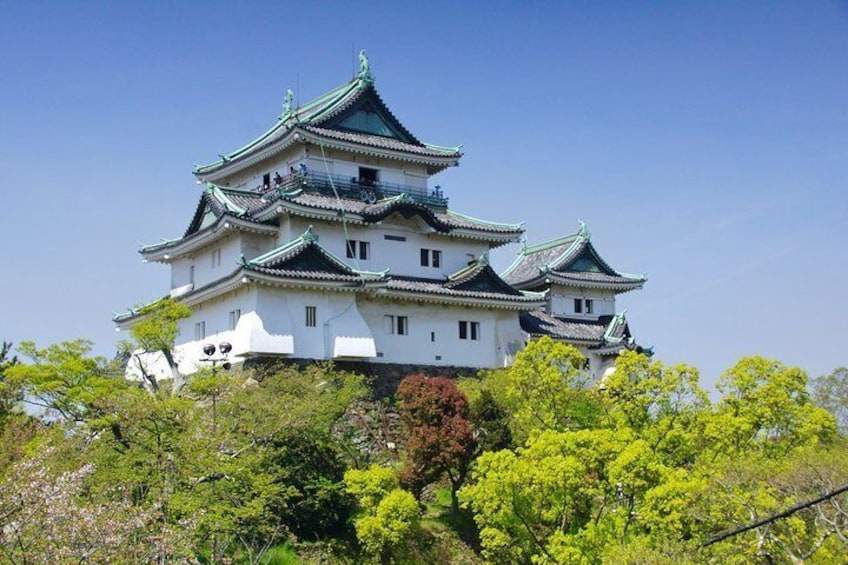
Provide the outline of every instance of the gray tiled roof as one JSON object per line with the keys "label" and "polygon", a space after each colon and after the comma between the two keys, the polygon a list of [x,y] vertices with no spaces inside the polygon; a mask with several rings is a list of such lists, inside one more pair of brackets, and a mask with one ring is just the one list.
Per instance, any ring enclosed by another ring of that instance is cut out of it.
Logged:
{"label": "gray tiled roof", "polygon": [[307,131],[329,138],[376,148],[386,149],[430,157],[458,157],[456,151],[437,148],[425,145],[418,145],[383,136],[350,131],[344,131],[308,125],[302,127]]}
{"label": "gray tiled roof", "polygon": [[546,335],[558,339],[586,342],[594,342],[601,345],[608,324],[600,321],[574,320],[554,317],[540,310],[534,310],[520,314],[520,322],[523,330],[532,335]]}
{"label": "gray tiled roof", "polygon": [[431,280],[408,277],[390,277],[387,286],[388,290],[438,295],[449,297],[454,297],[497,300],[513,302],[538,302],[538,298],[525,296],[521,294],[517,295],[494,291],[465,290],[446,287],[444,280]]}
{"label": "gray tiled roof", "polygon": [[521,250],[518,257],[502,276],[506,281],[521,288],[533,288],[546,285],[546,279],[566,284],[571,283],[575,285],[588,284],[632,288],[645,282],[644,277],[635,277],[622,274],[616,271],[598,254],[587,235],[582,232],[577,234],[530,247],[526,247]]}

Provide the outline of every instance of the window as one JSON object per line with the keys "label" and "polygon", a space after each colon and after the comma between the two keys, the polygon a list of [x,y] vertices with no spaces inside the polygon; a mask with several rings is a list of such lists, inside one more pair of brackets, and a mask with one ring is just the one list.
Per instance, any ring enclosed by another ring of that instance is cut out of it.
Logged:
{"label": "window", "polygon": [[346,240],[346,254],[347,258],[357,258],[363,260],[369,259],[370,251],[370,244],[366,241]]}
{"label": "window", "polygon": [[195,340],[201,340],[206,338],[206,332],[205,321],[195,323]]}
{"label": "window", "polygon": [[235,330],[241,315],[240,309],[236,309],[229,312],[229,330]]}
{"label": "window", "polygon": [[408,335],[408,317],[404,316],[386,315],[385,318],[387,333],[394,335]]}
{"label": "window", "polygon": [[387,234],[383,236],[385,240],[402,242],[406,241],[406,237],[404,236],[400,236]]}
{"label": "window", "polygon": [[574,299],[574,311],[577,315],[578,314],[582,313],[582,299],[578,298]]}
{"label": "window", "polygon": [[377,169],[373,169],[364,167],[359,167],[359,176],[358,180],[360,185],[365,186],[373,186],[377,184],[379,180],[378,175],[379,171]]}
{"label": "window", "polygon": [[221,265],[221,249],[219,248],[212,251],[211,260],[211,264],[212,268],[214,268]]}
{"label": "window", "polygon": [[441,259],[442,253],[440,250],[424,249],[422,248],[420,251],[420,262],[421,266],[431,266],[438,269],[441,265]]}
{"label": "window", "polygon": [[316,327],[317,323],[317,307],[313,306],[306,306],[305,310],[306,316],[305,325],[308,327]]}
{"label": "window", "polygon": [[471,321],[459,321],[459,339],[464,340],[479,340],[480,334],[480,323]]}
{"label": "window", "polygon": [[195,282],[195,266],[191,265],[189,269],[189,284],[194,284]]}
{"label": "window", "polygon": [[577,314],[585,313],[586,314],[593,314],[594,308],[593,299],[588,299],[574,298],[574,312]]}
{"label": "window", "polygon": [[593,300],[591,299],[586,299],[585,302],[585,310],[586,314],[592,314],[593,312]]}
{"label": "window", "polygon": [[268,190],[270,187],[271,179],[271,175],[272,174],[268,173],[264,175],[263,176],[263,187],[262,185],[263,190]]}

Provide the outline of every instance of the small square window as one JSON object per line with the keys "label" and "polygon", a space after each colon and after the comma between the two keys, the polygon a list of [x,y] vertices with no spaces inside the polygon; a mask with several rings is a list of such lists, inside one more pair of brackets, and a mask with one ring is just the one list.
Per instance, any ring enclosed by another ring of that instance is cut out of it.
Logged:
{"label": "small square window", "polygon": [[582,299],[576,298],[578,299],[574,299],[574,311],[577,315],[578,314],[582,313],[582,308],[583,302],[582,304]]}
{"label": "small square window", "polygon": [[306,318],[305,323],[307,327],[316,327],[317,323],[317,307],[313,306],[306,306],[305,310]]}

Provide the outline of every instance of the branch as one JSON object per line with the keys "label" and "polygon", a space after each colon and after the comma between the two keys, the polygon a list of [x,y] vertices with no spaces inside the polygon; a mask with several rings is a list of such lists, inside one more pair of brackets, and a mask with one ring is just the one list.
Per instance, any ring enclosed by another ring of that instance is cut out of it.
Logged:
{"label": "branch", "polygon": [[706,547],[717,542],[773,522],[779,519],[787,517],[801,510],[818,504],[848,491],[848,484],[820,497],[794,506],[780,513],[771,516],[762,520],[720,534],[707,541],[701,547]]}

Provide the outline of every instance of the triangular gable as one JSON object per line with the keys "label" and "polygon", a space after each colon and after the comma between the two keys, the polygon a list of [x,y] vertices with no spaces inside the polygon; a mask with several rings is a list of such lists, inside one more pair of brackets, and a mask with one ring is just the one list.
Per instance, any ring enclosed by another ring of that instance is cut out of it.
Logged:
{"label": "triangular gable", "polygon": [[344,275],[355,275],[355,272],[343,265],[329,258],[326,254],[321,252],[318,246],[313,243],[304,244],[300,250],[279,260],[273,261],[260,266],[265,269],[304,272],[323,272]]}
{"label": "triangular gable", "polygon": [[216,222],[221,214],[210,203],[205,194],[201,200],[191,221],[183,237],[185,237],[202,230]]}
{"label": "triangular gable", "polygon": [[339,114],[320,124],[322,127],[381,136],[416,145],[424,145],[413,136],[397,119],[386,106],[372,87],[368,86],[352,104]]}
{"label": "triangular gable", "polygon": [[504,294],[515,296],[520,296],[521,292],[512,287],[500,278],[493,270],[490,266],[486,265],[480,269],[470,277],[447,283],[445,287],[455,290]]}
{"label": "triangular gable", "polygon": [[619,276],[597,253],[592,245],[587,242],[579,252],[564,264],[558,266],[553,270],[561,272],[588,273],[601,273],[612,276]]}

